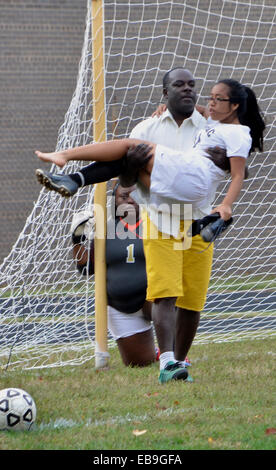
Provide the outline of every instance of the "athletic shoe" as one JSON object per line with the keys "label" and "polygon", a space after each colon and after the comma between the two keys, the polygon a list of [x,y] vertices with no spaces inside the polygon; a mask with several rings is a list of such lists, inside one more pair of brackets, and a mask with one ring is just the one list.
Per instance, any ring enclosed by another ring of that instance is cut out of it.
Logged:
{"label": "athletic shoe", "polygon": [[159,380],[160,384],[165,383],[172,380],[186,380],[188,376],[188,372],[186,368],[182,367],[179,362],[174,362],[170,361],[163,370],[160,371]]}
{"label": "athletic shoe", "polygon": [[79,188],[79,186],[70,176],[62,174],[57,174],[51,173],[40,169],[36,169],[36,174],[38,182],[44,186],[49,190],[54,190],[60,194],[64,197],[71,197],[76,193]]}

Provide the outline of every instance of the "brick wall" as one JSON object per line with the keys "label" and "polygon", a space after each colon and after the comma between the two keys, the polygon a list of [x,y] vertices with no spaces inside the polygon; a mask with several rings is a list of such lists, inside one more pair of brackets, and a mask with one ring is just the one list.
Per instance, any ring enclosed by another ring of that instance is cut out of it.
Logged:
{"label": "brick wall", "polygon": [[37,148],[52,150],[56,145],[58,130],[63,121],[75,87],[82,47],[86,16],[86,0],[0,0],[0,124],[1,128],[0,151],[0,263],[7,256],[21,231],[41,189],[34,178],[34,171],[37,166],[33,151]]}

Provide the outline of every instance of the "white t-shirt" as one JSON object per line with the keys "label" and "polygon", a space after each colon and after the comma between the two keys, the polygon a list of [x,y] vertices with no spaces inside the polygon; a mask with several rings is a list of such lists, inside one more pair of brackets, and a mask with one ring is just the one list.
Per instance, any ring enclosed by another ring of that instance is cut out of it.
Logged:
{"label": "white t-shirt", "polygon": [[[136,126],[131,133],[130,137],[147,140],[151,142],[160,144],[175,150],[181,150],[181,154],[192,150],[197,152],[205,158],[205,149],[209,147],[219,146],[226,149],[228,157],[233,156],[241,156],[246,158],[251,147],[251,142],[250,131],[247,126],[224,124],[214,121],[209,118],[207,121],[195,110],[191,117],[183,121],[182,125],[179,127],[168,110],[159,118],[150,118],[143,121]],[[144,204],[151,220],[162,231],[170,235],[177,236],[179,232],[180,219],[185,217],[185,213],[181,213],[179,218],[179,211],[177,207],[175,215],[173,205],[176,201],[172,199],[164,197],[159,194],[150,195],[149,191],[143,191],[143,188],[138,185],[138,190],[133,193],[133,196],[139,204]],[[199,207],[196,203],[192,205],[192,217],[195,219],[201,218],[211,212],[218,184],[225,178],[225,173],[213,164],[208,165],[212,174],[211,176],[214,183],[208,193],[204,202]],[[170,214],[164,211],[160,214],[159,206],[165,207],[171,206]],[[191,217],[191,211],[187,210],[187,218]],[[173,170],[171,161],[169,170]],[[179,168],[176,161],[175,166]],[[235,134],[233,139],[233,129]]]}
{"label": "white t-shirt", "polygon": [[[149,118],[136,125],[132,131],[130,137],[149,141],[153,143],[161,144],[176,150],[187,151],[192,149],[194,144],[195,138],[200,130],[205,128],[206,124],[206,119],[195,109],[193,113],[188,119],[187,117],[179,127],[168,109],[159,117]],[[160,218],[160,214],[156,207],[165,202],[162,198],[159,202],[157,196],[156,204],[150,205],[150,195],[149,191],[143,191],[142,187],[137,184],[137,190],[132,195],[137,202],[144,205],[152,222],[162,231],[172,235],[177,236],[179,231],[179,216],[172,213],[162,213],[162,221]],[[195,218],[200,218],[207,214],[195,209],[193,216]],[[183,213],[180,218],[184,218]],[[170,201],[166,201],[170,205]]]}
{"label": "white t-shirt", "polygon": [[196,137],[193,147],[197,152],[199,154],[203,156],[207,155],[205,151],[208,147],[213,147],[218,146],[226,149],[227,157],[239,156],[242,157],[247,158],[252,144],[252,140],[250,134],[250,127],[238,124],[224,124],[214,120],[212,123],[208,122],[205,129],[201,130]]}
{"label": "white t-shirt", "polygon": [[[226,149],[227,158],[234,157],[242,157],[246,159],[248,157],[252,144],[252,139],[250,133],[250,129],[248,126],[233,124],[224,124],[214,120],[212,123],[208,122],[206,128],[199,133],[194,144],[194,149],[198,155],[205,156],[207,147],[213,147],[218,146]],[[210,176],[212,183],[212,187],[209,194],[208,199],[212,203],[213,203],[219,184],[229,176],[229,174],[223,171],[215,165],[209,165]]]}
{"label": "white t-shirt", "polygon": [[[219,183],[225,179],[226,173],[215,165],[210,159],[205,157],[207,148],[218,146],[226,149],[228,158],[233,156],[247,158],[250,150],[252,141],[249,127],[241,125],[225,124],[217,122],[210,127],[200,131],[195,141],[193,150],[186,152],[181,152],[173,150],[167,147],[158,145],[156,149],[154,164],[151,176],[150,201],[152,205],[169,200],[171,205],[181,202],[185,204],[192,204],[193,210],[200,209],[208,207],[210,199],[213,201]],[[211,207],[208,212],[210,213]]]}

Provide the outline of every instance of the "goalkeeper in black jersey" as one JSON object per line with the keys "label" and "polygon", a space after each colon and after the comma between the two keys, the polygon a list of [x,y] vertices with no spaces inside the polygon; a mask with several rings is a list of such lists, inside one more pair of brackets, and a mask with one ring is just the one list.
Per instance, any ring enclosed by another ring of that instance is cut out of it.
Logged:
{"label": "goalkeeper in black jersey", "polygon": [[[151,320],[151,305],[145,301],[147,284],[145,263],[141,230],[142,224],[139,214],[139,207],[129,195],[135,187],[126,188],[116,185],[114,189],[115,198],[116,218],[108,221],[107,226],[106,249],[107,277],[108,319],[108,327],[112,337],[116,340],[124,365],[145,366],[156,361],[156,351]],[[72,225],[73,256],[77,263],[77,267],[82,274],[87,274],[87,266],[88,250],[83,242],[89,240],[93,231],[93,217],[86,212],[75,215]],[[91,239],[90,258],[88,266],[89,274],[94,274],[94,243]]]}

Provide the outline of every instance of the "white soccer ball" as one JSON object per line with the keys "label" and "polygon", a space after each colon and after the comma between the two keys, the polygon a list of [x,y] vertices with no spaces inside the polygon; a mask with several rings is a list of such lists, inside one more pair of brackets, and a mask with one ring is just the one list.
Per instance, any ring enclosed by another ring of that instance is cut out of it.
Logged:
{"label": "white soccer ball", "polygon": [[29,430],[33,424],[36,418],[36,406],[34,401],[32,397],[25,391],[21,389],[15,388],[7,388],[0,391],[0,430]]}

